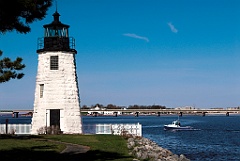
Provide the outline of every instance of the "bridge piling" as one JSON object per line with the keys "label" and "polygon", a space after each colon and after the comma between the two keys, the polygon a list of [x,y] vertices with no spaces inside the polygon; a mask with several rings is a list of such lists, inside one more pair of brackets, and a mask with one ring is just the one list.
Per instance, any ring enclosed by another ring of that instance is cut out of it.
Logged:
{"label": "bridge piling", "polygon": [[12,115],[13,118],[18,118],[18,116],[19,112],[13,112]]}
{"label": "bridge piling", "polygon": [[97,114],[97,112],[93,112],[93,116],[96,117],[97,117],[98,112]]}
{"label": "bridge piling", "polygon": [[135,117],[138,117],[139,116],[139,112],[136,112],[135,115]]}

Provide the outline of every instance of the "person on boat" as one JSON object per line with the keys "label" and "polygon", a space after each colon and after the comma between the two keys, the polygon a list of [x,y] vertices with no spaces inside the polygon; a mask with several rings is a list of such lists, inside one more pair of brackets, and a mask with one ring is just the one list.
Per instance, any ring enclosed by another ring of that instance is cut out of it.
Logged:
{"label": "person on boat", "polygon": [[180,121],[178,119],[175,123],[175,125],[181,126],[180,125]]}

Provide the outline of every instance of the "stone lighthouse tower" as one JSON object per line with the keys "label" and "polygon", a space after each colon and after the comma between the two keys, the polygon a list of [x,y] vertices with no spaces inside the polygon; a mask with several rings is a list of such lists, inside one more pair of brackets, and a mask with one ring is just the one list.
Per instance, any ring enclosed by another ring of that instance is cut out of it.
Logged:
{"label": "stone lighthouse tower", "polygon": [[60,22],[59,18],[60,14],[56,11],[53,15],[54,19],[52,23],[44,25],[44,37],[38,39],[38,48],[37,52],[38,56],[38,67],[36,79],[35,96],[34,105],[34,109],[32,121],[32,127],[31,134],[38,134],[46,132],[45,128],[54,127],[60,128],[61,132],[67,134],[82,134],[82,125],[80,113],[80,104],[79,93],[76,70],[76,66],[75,55],[77,52],[75,49],[75,39],[69,36],[69,25],[66,25]]}

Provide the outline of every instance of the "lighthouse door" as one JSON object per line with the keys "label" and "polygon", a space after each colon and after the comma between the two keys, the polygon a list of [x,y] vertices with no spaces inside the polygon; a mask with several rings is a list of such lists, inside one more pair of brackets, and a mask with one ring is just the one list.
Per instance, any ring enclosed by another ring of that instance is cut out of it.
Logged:
{"label": "lighthouse door", "polygon": [[60,109],[51,109],[50,112],[50,124],[51,128],[53,126],[56,128],[60,128]]}

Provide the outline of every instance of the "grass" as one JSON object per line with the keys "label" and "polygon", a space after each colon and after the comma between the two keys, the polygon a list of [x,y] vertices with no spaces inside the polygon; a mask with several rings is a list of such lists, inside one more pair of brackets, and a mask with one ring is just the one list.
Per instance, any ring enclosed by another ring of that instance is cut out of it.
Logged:
{"label": "grass", "polygon": [[[48,161],[52,160],[65,161],[81,160],[82,161],[128,161],[133,160],[133,157],[128,154],[127,144],[127,140],[120,136],[112,135],[52,135],[30,136],[20,137],[5,135],[0,135],[0,155],[1,161]],[[78,154],[60,154],[61,151],[66,148],[64,144],[60,144],[54,141],[57,141],[71,143],[89,146],[90,148],[89,152]],[[55,140],[53,141],[49,141],[50,140]]]}

